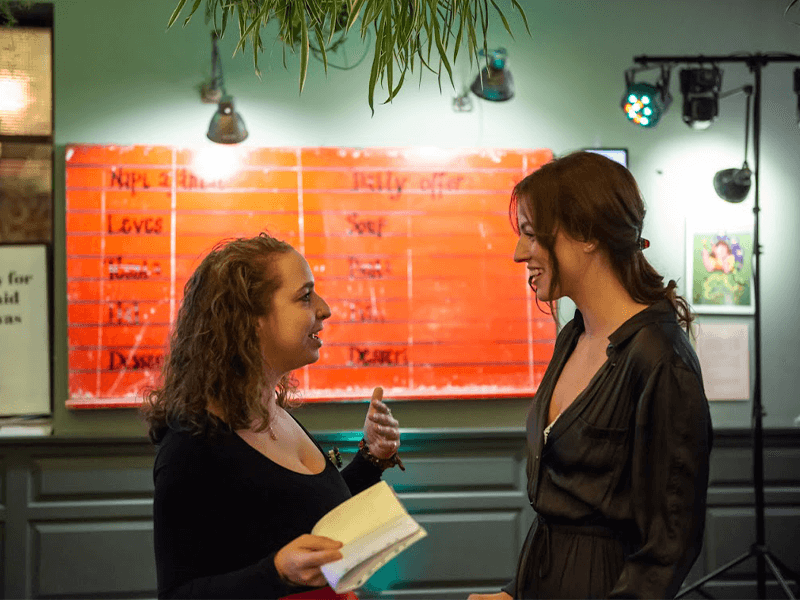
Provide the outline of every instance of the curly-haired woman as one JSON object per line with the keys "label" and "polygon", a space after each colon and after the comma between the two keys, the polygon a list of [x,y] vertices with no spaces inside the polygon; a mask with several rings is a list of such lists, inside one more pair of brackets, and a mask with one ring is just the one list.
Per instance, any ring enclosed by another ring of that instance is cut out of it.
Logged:
{"label": "curly-haired woman", "polygon": [[147,394],[142,409],[157,451],[154,469],[154,534],[159,597],[230,598],[275,598],[311,592],[314,598],[338,598],[326,584],[319,566],[341,558],[339,542],[309,533],[317,520],[346,499],[379,481],[383,469],[398,462],[399,426],[382,398],[382,388],[375,388],[364,425],[365,446],[341,473],[289,410],[295,404],[292,371],[318,360],[324,321],[331,316],[330,309],[314,288],[314,278],[306,260],[288,244],[263,233],[256,237],[221,242],[206,256],[188,280],[163,369],[163,385]]}
{"label": "curly-haired woman", "polygon": [[699,553],[703,540],[712,428],[698,360],[687,335],[693,318],[685,300],[676,294],[676,282],[665,284],[642,252],[650,243],[641,236],[645,209],[636,181],[625,167],[596,153],[576,152],[548,163],[521,181],[513,191],[509,214],[519,238],[513,260],[527,265],[530,285],[538,301],[553,304],[558,298],[569,297],[578,307],[573,319],[559,332],[551,360],[531,406],[527,422],[528,456],[528,497],[537,515],[520,554],[515,579],[500,593],[470,598],[673,598]]}

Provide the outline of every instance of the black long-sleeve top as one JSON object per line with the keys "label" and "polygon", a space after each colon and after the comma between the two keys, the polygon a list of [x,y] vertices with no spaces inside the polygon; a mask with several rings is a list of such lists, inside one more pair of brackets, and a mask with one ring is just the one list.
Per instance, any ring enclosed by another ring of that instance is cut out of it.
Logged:
{"label": "black long-sleeve top", "polygon": [[504,590],[517,598],[673,598],[700,552],[703,537],[709,470],[709,459],[713,434],[699,363],[685,332],[680,328],[671,305],[664,299],[633,316],[610,335],[606,361],[575,401],[556,419],[545,443],[543,432],[547,424],[550,399],[559,376],[585,327],[579,310],[559,334],[553,356],[528,414],[528,496],[537,516],[521,552],[516,578]]}
{"label": "black long-sleeve top", "polygon": [[158,446],[154,467],[154,538],[159,598],[277,598],[311,589],[287,585],[278,575],[274,563],[276,552],[293,539],[310,532],[317,521],[335,506],[380,480],[381,471],[358,454],[341,473],[327,458],[325,469],[317,475],[301,474],[280,466],[250,446],[232,430],[223,427],[215,436],[197,436],[178,429],[169,429]]}

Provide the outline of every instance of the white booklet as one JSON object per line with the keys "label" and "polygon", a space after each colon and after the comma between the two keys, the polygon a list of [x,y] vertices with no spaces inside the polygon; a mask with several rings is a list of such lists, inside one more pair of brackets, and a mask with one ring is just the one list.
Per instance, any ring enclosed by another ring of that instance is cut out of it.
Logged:
{"label": "white booklet", "polygon": [[338,594],[362,587],[375,572],[398,554],[427,535],[426,531],[409,515],[394,492],[385,481],[381,481],[337,506],[318,521],[311,533],[343,542],[340,551],[343,557],[336,561],[322,565],[321,569],[329,584]]}

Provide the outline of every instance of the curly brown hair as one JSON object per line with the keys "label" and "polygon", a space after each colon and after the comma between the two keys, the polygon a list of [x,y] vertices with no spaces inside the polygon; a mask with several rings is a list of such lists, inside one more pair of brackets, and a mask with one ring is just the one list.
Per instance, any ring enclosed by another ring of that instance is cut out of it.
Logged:
{"label": "curly brown hair", "polygon": [[[578,151],[553,160],[527,176],[513,188],[509,209],[509,216],[515,232],[519,235],[517,208],[521,202],[535,218],[534,231],[537,240],[550,256],[553,273],[549,292],[553,296],[559,275],[559,266],[554,250],[556,236],[559,230],[575,240],[584,241],[597,240],[598,244],[608,252],[613,270],[634,301],[644,304],[652,304],[662,299],[667,299],[675,311],[678,321],[689,333],[694,317],[685,299],[676,293],[677,283],[672,279],[664,287],[663,278],[652,266],[641,251],[640,242],[646,209],[637,183],[626,167],[597,153]],[[551,311],[555,318],[555,302],[549,302]]]}
{"label": "curly brown hair", "polygon": [[[170,339],[168,355],[163,364],[161,386],[145,391],[141,413],[149,428],[150,439],[157,444],[171,425],[177,424],[195,434],[212,434],[221,424],[207,409],[211,404],[221,412],[222,421],[234,430],[254,426],[258,432],[267,428],[271,417],[265,399],[269,394],[266,369],[262,356],[258,332],[258,318],[270,313],[272,297],[282,283],[274,265],[276,256],[293,251],[292,246],[265,233],[255,237],[224,240],[216,244],[196,269],[185,285],[184,295]],[[294,406],[297,383],[290,375],[284,375],[276,385],[276,402],[281,407]]]}

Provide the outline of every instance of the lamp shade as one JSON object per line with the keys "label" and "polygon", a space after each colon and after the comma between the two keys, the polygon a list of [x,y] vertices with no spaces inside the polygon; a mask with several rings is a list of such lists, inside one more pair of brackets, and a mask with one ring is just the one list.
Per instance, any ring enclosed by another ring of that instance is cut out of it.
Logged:
{"label": "lamp shade", "polygon": [[735,203],[739,203],[743,201],[748,194],[751,187],[751,176],[752,174],[746,162],[741,169],[731,168],[718,171],[715,175],[713,181],[715,190],[719,197],[728,202]]}
{"label": "lamp shade", "polygon": [[490,51],[488,65],[483,67],[480,73],[471,84],[471,91],[478,96],[486,100],[499,102],[511,99],[514,95],[513,79],[510,72],[506,67],[506,50],[502,48]]}
{"label": "lamp shade", "polygon": [[240,143],[248,137],[248,133],[241,117],[234,109],[233,100],[232,96],[224,95],[219,102],[217,111],[213,116],[207,134],[208,139],[214,142],[224,144],[231,144]]}

